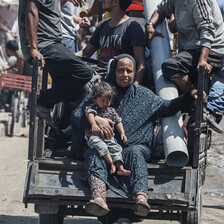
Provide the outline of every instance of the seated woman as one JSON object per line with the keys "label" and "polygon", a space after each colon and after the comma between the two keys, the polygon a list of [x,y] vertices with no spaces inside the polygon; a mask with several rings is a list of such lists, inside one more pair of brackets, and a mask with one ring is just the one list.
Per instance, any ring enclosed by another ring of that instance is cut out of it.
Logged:
{"label": "seated woman", "polygon": [[[125,177],[116,175],[110,175],[110,167],[105,160],[102,160],[99,155],[94,149],[86,148],[84,152],[85,169],[88,179],[91,191],[92,200],[86,205],[85,209],[87,213],[97,216],[104,215],[109,212],[106,202],[106,186],[116,193],[124,197],[134,198],[136,202],[135,209],[135,214],[142,216],[146,216],[150,212],[150,207],[148,203],[148,178],[147,163],[150,159],[153,136],[154,122],[158,117],[165,117],[173,115],[193,101],[196,96],[196,89],[172,100],[165,100],[156,95],[151,91],[139,85],[133,83],[136,67],[135,60],[129,55],[124,54],[116,57],[110,64],[111,69],[107,79],[109,83],[115,86],[117,93],[113,101],[112,105],[121,116],[128,141],[124,146],[121,140],[119,134],[115,132],[115,137],[118,142],[123,148],[122,154],[123,156],[125,169],[132,170],[131,175]],[[72,118],[72,124],[75,128],[88,125],[83,111],[89,100],[91,100],[89,96],[73,113]],[[109,138],[114,134],[110,125],[110,120],[96,116],[95,119],[97,124],[101,130],[101,134]]]}

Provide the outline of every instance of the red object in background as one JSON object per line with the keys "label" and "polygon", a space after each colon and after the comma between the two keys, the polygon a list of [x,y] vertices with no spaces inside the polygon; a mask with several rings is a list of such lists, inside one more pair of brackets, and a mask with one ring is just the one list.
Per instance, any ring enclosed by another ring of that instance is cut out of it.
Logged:
{"label": "red object in background", "polygon": [[21,75],[9,73],[5,73],[5,74],[0,75],[0,89],[4,89],[14,91],[22,91],[27,93],[31,93],[32,81],[32,77],[30,76]]}
{"label": "red object in background", "polygon": [[135,11],[144,11],[144,6],[140,4],[131,4],[126,10],[126,12]]}

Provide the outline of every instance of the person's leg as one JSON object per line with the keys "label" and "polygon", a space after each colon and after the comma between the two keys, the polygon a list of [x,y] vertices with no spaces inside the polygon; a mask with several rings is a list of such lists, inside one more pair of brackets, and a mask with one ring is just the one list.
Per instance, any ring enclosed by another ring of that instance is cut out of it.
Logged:
{"label": "person's leg", "polygon": [[76,51],[76,44],[75,40],[67,37],[63,37],[62,40],[62,42],[66,47],[67,48],[73,53],[77,52]]}
{"label": "person's leg", "polygon": [[122,175],[127,176],[131,174],[132,173],[128,170],[124,169],[122,155],[121,156],[122,151],[122,147],[119,145],[114,137],[110,138],[112,139],[106,139],[104,140],[106,143],[111,156],[113,161],[115,165],[118,170],[117,173],[118,175]]}
{"label": "person's leg", "polygon": [[199,55],[200,51],[196,50],[197,51],[184,51],[166,60],[162,65],[162,71],[165,79],[169,80],[175,83],[182,92],[186,92],[192,88],[192,81],[193,83],[198,80],[197,79],[197,72],[196,68]]}
{"label": "person's leg", "polygon": [[181,91],[185,93],[185,92],[189,91],[192,87],[192,83],[188,75],[183,75],[179,77],[174,77],[170,79],[172,82],[176,84]]}
{"label": "person's leg", "polygon": [[107,154],[102,157],[106,160],[106,161],[109,165],[110,163],[111,168],[110,173],[111,174],[115,173],[116,169],[116,166],[115,166],[111,156],[110,153],[107,153]]}
{"label": "person's leg", "polygon": [[4,112],[6,108],[6,105],[9,94],[9,91],[7,90],[1,90],[0,97],[0,110],[1,108],[3,113]]}
{"label": "person's leg", "polygon": [[53,44],[47,47],[41,52],[44,57],[46,62],[46,66],[48,71],[52,77],[52,80],[57,80],[54,85],[51,89],[43,90],[40,93],[37,103],[37,115],[45,120],[50,126],[54,126],[53,120],[50,115],[50,109],[56,104],[63,101],[75,101],[79,100],[80,96],[80,92],[86,84],[92,77],[92,69],[88,66],[72,53],[61,43],[56,43],[58,44]]}
{"label": "person's leg", "polygon": [[150,211],[150,207],[148,203],[148,194],[144,192],[138,191],[140,192],[136,192],[133,197],[136,202],[135,209],[135,214],[141,216],[147,216]]}
{"label": "person's leg", "polygon": [[208,102],[207,103],[207,108],[215,114],[224,114],[224,84],[218,81],[217,81],[213,83],[209,91],[208,97],[207,98]]}
{"label": "person's leg", "polygon": [[130,172],[132,171],[124,169],[123,162],[122,162],[118,160],[116,162],[115,160],[115,165],[118,171],[117,172],[118,175],[124,176],[128,176],[132,173]]}
{"label": "person's leg", "polygon": [[88,182],[90,187],[91,193],[91,200],[97,199],[103,206],[108,207],[106,203],[106,184],[99,178],[93,175],[90,175],[89,179],[88,177]]}
{"label": "person's leg", "polygon": [[124,149],[123,152],[124,163],[128,169],[129,168],[132,171],[130,177],[130,184],[133,197],[136,202],[135,209],[135,214],[141,216],[147,216],[150,211],[150,207],[148,203],[148,174],[147,161],[149,160],[151,153],[150,149],[148,147],[141,145],[135,145]]}
{"label": "person's leg", "polygon": [[111,174],[115,173],[116,169],[116,168],[113,161],[108,149],[108,146],[104,139],[101,136],[97,135],[89,135],[91,136],[86,136],[88,146],[91,148],[95,149],[98,152],[100,156],[104,158],[107,163],[111,166],[110,172]]}
{"label": "person's leg", "polygon": [[137,192],[133,195],[133,197],[137,204],[139,202],[147,203],[148,204],[147,200],[148,202],[148,194],[144,192],[139,191]]}
{"label": "person's leg", "polygon": [[54,104],[56,104],[62,101],[69,101],[76,100],[77,96],[79,92],[83,87],[92,77],[92,72],[91,68],[81,61],[78,57],[73,54],[61,43],[57,43],[49,46],[41,52],[45,58],[47,70],[54,79],[54,76],[57,80],[53,88],[43,91],[42,90],[37,104],[41,105],[47,108],[52,108]]}
{"label": "person's leg", "polygon": [[216,82],[212,82],[212,85],[209,91],[209,93],[207,99],[207,108],[209,111],[211,113],[206,116],[208,124],[212,129],[219,133],[221,133],[223,132],[222,128],[218,124],[220,121],[219,117],[220,119],[224,113],[224,84],[218,81],[214,81]]}
{"label": "person's leg", "polygon": [[106,203],[106,185],[104,181],[103,181],[99,178],[91,174],[89,178],[88,177],[89,184],[91,191],[91,197],[92,199],[87,203],[85,207],[85,211],[89,214],[96,216],[101,216],[105,215],[110,211]]}

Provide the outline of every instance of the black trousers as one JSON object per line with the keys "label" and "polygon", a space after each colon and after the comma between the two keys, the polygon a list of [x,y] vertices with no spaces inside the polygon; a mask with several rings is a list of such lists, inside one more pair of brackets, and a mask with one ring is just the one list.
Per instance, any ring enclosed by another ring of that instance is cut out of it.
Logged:
{"label": "black trousers", "polygon": [[[183,75],[189,75],[190,78],[192,82],[193,83],[197,82],[198,76],[197,66],[200,55],[200,48],[196,49],[183,51],[171,57],[165,61],[162,65],[162,71],[165,79],[169,80],[172,78],[179,77]],[[215,74],[220,72],[220,71],[224,65],[224,55],[220,55],[214,52],[210,51],[209,57],[208,58],[208,62],[213,68],[211,74]]]}
{"label": "black trousers", "polygon": [[45,90],[41,91],[38,101],[38,104],[48,108],[52,108],[54,104],[64,101],[75,101],[79,100],[82,96],[83,91],[85,90],[84,86],[92,77],[93,73],[91,68],[75,55],[68,50],[62,43],[55,43],[48,46],[41,51],[45,59],[47,69],[51,76],[54,84],[52,88]]}

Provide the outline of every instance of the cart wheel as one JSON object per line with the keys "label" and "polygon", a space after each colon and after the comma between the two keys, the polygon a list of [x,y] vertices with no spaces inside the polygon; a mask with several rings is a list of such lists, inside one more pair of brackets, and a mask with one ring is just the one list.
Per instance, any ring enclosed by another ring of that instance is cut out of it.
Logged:
{"label": "cart wheel", "polygon": [[200,188],[197,195],[197,210],[195,211],[191,211],[185,212],[187,211],[181,212],[180,223],[183,224],[201,224],[201,220],[202,206],[202,195],[201,186]]}
{"label": "cart wheel", "polygon": [[16,118],[18,109],[18,101],[19,103],[18,96],[17,98],[14,94],[12,98],[11,114],[11,121],[10,125],[9,136],[13,137],[15,129]]}
{"label": "cart wheel", "polygon": [[39,217],[38,224],[63,224],[64,222],[64,218],[63,214],[59,213],[55,214],[39,214]]}

